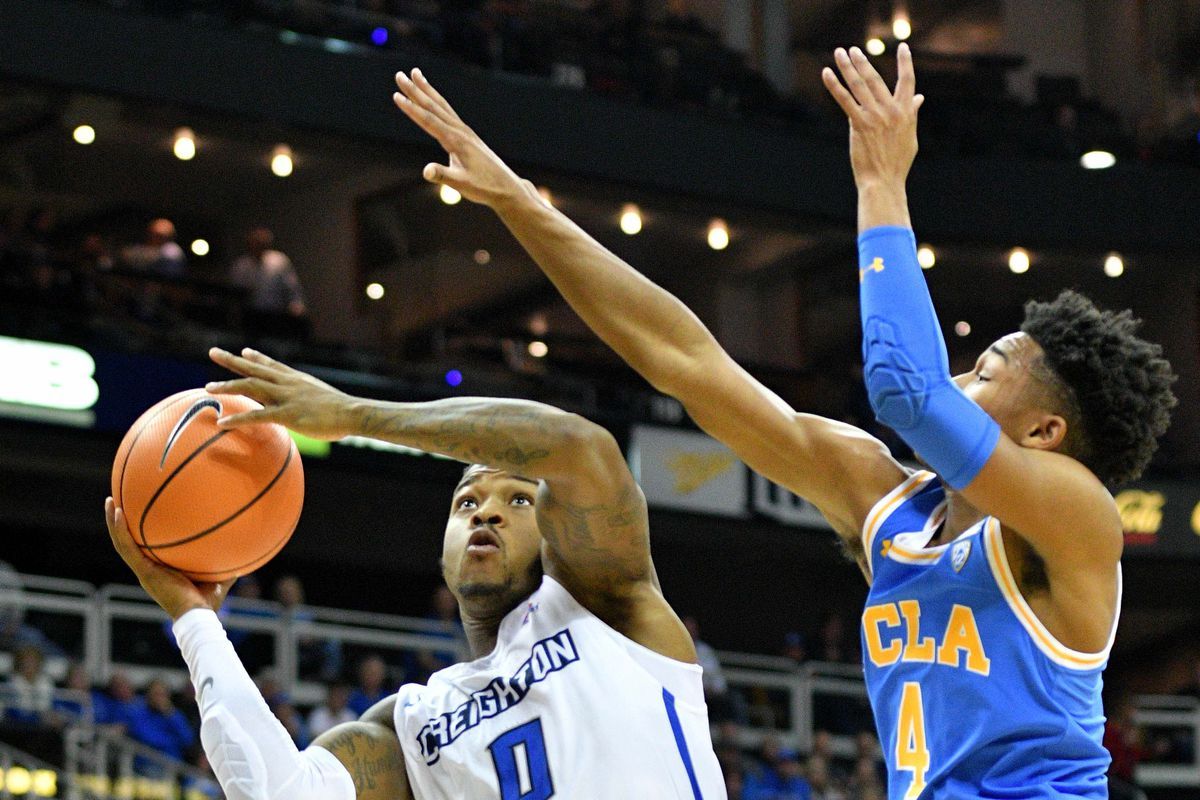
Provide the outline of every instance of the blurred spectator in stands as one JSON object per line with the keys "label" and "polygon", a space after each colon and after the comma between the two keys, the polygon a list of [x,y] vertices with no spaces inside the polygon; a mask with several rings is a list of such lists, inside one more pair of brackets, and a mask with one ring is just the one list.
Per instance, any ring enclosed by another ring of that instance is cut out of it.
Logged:
{"label": "blurred spectator in stands", "polygon": [[60,696],[54,700],[53,707],[60,720],[66,722],[85,720],[91,718],[94,722],[95,695],[100,694],[92,688],[91,677],[85,664],[74,662],[69,665],[62,689],[73,694],[69,696]]}
{"label": "blurred spectator in stands", "polygon": [[748,718],[744,700],[736,693],[730,691],[715,650],[710,645],[699,638],[700,632],[699,621],[691,615],[683,617],[683,622],[693,640],[697,653],[698,664],[703,668],[703,685],[706,702],[709,707],[710,717],[713,722],[720,722],[730,718],[744,724]]}
{"label": "blurred spectator in stands", "polygon": [[703,20],[692,10],[689,0],[667,0],[665,15],[653,26],[659,31],[681,34],[707,41],[715,45],[718,40],[717,33],[705,24]]}
{"label": "blurred spectator in stands", "polygon": [[5,259],[6,269],[15,285],[44,292],[55,284],[55,272],[52,261],[51,236],[55,222],[54,210],[46,206],[37,206],[29,211],[21,228],[8,236]]}
{"label": "blurred spectator in stands", "polygon": [[224,619],[228,637],[237,650],[246,669],[253,674],[274,663],[275,651],[273,639],[268,634],[256,633],[239,625],[238,618],[277,618],[278,612],[271,607],[261,603],[263,596],[262,586],[256,574],[248,574],[239,578],[229,593],[233,601],[223,606],[220,612]]}
{"label": "blurred spectator in stands", "polygon": [[307,312],[300,281],[290,260],[284,253],[272,248],[275,235],[266,227],[258,227],[249,232],[246,243],[247,252],[234,261],[230,270],[230,279],[233,284],[246,290],[250,309],[257,313],[271,315],[286,315],[296,318],[303,318]]}
{"label": "blurred spectator in stands", "polygon": [[758,756],[758,762],[746,770],[744,777],[743,800],[810,800],[810,787],[803,777],[797,754],[791,750],[783,748],[776,736],[766,736],[763,741]]}
{"label": "blurred spectator in stands", "polygon": [[427,635],[447,639],[447,649],[430,651],[431,650],[418,651],[416,655],[416,671],[410,678],[417,682],[425,682],[432,673],[450,666],[459,661],[459,652],[465,645],[465,639],[457,602],[454,596],[444,584],[439,584],[430,598],[430,611],[425,618],[440,623],[439,628]]}
{"label": "blurred spectator in stands", "polygon": [[14,671],[4,687],[5,718],[11,721],[26,724],[39,724],[49,721],[47,717],[52,708],[55,688],[52,679],[44,672],[45,656],[42,650],[35,645],[26,644],[18,647],[14,655]]}
{"label": "blurred spectator in stands", "polygon": [[359,665],[359,683],[350,696],[348,703],[351,710],[356,714],[360,716],[373,705],[391,694],[385,683],[387,678],[387,667],[382,657],[376,654],[372,654],[365,657]]}
{"label": "blurred spectator in stands", "polygon": [[594,0],[588,15],[590,29],[586,38],[592,48],[587,69],[588,86],[594,91],[606,94],[621,95],[638,94],[647,84],[643,79],[647,71],[642,43],[645,26],[642,0]]}
{"label": "blurred spectator in stands", "polygon": [[866,791],[873,788],[883,789],[886,785],[886,768],[881,758],[881,751],[878,739],[873,731],[862,730],[855,737],[856,759],[849,778],[850,787],[861,794]]}
{"label": "blurred spectator in stands", "polygon": [[0,561],[0,591],[8,591],[18,596],[13,600],[0,601],[0,652],[11,652],[26,644],[37,647],[48,657],[63,656],[62,649],[37,628],[24,624],[25,607],[19,596],[23,588],[20,576],[8,562]]}
{"label": "blurred spectator in stands", "polygon": [[311,740],[308,729],[301,715],[294,706],[288,700],[284,699],[269,705],[271,710],[299,749],[303,749],[307,747]]}
{"label": "blurred spectator in stands", "polygon": [[737,741],[737,729],[735,724],[729,720],[718,724],[718,732],[714,742],[714,750],[719,762],[726,773],[735,772],[740,775],[744,769],[746,759]]}
{"label": "blurred spectator in stands", "polygon": [[290,702],[290,696],[274,669],[267,668],[260,671],[256,677],[255,682],[265,702],[269,705],[280,703]]}
{"label": "blurred spectator in stands", "polygon": [[728,800],[745,800],[744,787],[744,779],[743,772],[739,769],[725,769],[724,774]]}
{"label": "blurred spectator in stands", "polygon": [[805,775],[811,789],[811,800],[847,800],[847,795],[834,780],[829,762],[824,756],[812,755],[806,762]]}
{"label": "blurred spectator in stands", "polygon": [[108,244],[100,234],[90,233],[83,237],[76,252],[73,266],[76,296],[85,307],[95,307],[103,300],[98,277],[113,270],[114,263]]}
{"label": "blurred spectator in stands", "polygon": [[121,261],[130,268],[152,273],[162,277],[181,278],[186,276],[188,266],[186,256],[183,249],[176,241],[176,228],[169,219],[159,218],[150,222],[146,230],[145,238],[142,243],[128,246],[121,252]]}
{"label": "blurred spectator in stands", "polygon": [[328,688],[324,702],[312,711],[308,719],[308,731],[310,736],[315,738],[336,725],[357,720],[358,716],[348,707],[350,688],[347,684],[338,682]]}
{"label": "blurred spectator in stands", "polygon": [[1103,744],[1112,757],[1108,772],[1109,797],[1113,800],[1145,800],[1145,793],[1136,785],[1135,774],[1137,764],[1147,755],[1143,740],[1143,731],[1137,726],[1134,717],[1135,707],[1130,696],[1120,696],[1107,718],[1104,731]]}
{"label": "blurred spectator in stands", "polygon": [[178,760],[183,760],[196,741],[196,735],[184,714],[174,706],[168,686],[163,679],[156,678],[147,685],[145,692],[145,701],[134,710],[131,718],[128,735],[135,740]]}
{"label": "blurred spectator in stands", "polygon": [[225,797],[216,779],[206,755],[202,748],[195,748],[193,765],[205,775],[201,776],[185,775],[181,782],[185,797],[189,800],[195,800],[195,798],[211,798],[211,800],[221,800]]}
{"label": "blurred spectator in stands", "polygon": [[846,631],[845,618],[840,614],[835,612],[828,615],[820,631],[819,644],[816,660],[834,663],[854,663],[854,659],[850,657],[849,649],[846,645]]}
{"label": "blurred spectator in stands", "polygon": [[119,727],[123,733],[127,731],[140,704],[130,680],[124,672],[116,671],[111,675],[105,691],[93,695],[94,710],[96,724]]}
{"label": "blurred spectator in stands", "polygon": [[[302,678],[316,677],[323,681],[337,680],[342,668],[342,654],[340,641],[333,639],[320,639],[307,634],[297,639],[299,661],[298,668]],[[299,578],[293,575],[285,575],[276,580],[274,591],[275,600],[282,606],[282,614],[285,621],[314,621],[314,616],[312,612],[304,608],[305,596],[303,585]]]}
{"label": "blurred spectator in stands", "polygon": [[792,660],[798,665],[803,664],[808,658],[805,636],[799,632],[793,631],[785,634],[783,648],[781,652],[783,656]]}

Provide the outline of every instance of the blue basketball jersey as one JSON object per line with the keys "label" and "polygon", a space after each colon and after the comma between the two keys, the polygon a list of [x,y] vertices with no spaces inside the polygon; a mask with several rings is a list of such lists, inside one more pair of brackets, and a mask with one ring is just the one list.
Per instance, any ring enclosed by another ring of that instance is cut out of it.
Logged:
{"label": "blue basketball jersey", "polygon": [[1102,672],[1113,640],[1099,653],[1081,653],[1065,647],[1050,635],[1021,596],[1005,555],[999,522],[989,516],[943,547],[926,547],[945,515],[943,486],[931,472],[918,472],[878,502],[868,517],[863,534],[872,580],[861,628],[866,682],[887,767],[889,800],[996,798],[1007,800],[1108,797],[1105,773],[1111,759],[1103,746]]}

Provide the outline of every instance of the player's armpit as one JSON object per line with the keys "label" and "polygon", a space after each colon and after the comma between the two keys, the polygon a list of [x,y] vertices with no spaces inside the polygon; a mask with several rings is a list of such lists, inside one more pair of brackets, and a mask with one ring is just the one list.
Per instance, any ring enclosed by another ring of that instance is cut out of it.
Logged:
{"label": "player's armpit", "polygon": [[359,721],[341,724],[325,732],[314,741],[312,745],[328,750],[343,764],[353,779],[357,800],[412,800],[413,796],[409,784],[403,755],[392,717],[395,701],[393,697],[380,702],[367,711]]}
{"label": "player's armpit", "polygon": [[675,396],[682,402],[692,418],[704,431],[726,445],[753,470],[814,504],[855,554],[865,518],[877,501],[907,478],[908,471],[894,459],[881,441],[853,425],[805,413],[799,413],[717,347],[677,381]]}

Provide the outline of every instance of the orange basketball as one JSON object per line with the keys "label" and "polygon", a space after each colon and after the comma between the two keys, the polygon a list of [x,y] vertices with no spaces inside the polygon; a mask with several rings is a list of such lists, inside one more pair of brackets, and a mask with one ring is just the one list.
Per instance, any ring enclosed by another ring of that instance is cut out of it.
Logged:
{"label": "orange basketball", "polygon": [[304,492],[303,467],[294,443],[282,425],[266,424],[228,431],[217,428],[217,418],[261,407],[253,401],[237,395],[213,395],[199,389],[173,394],[148,410],[133,424],[117,451],[112,474],[112,497],[123,511],[133,539],[149,558],[181,571],[197,581],[215,582],[253,572],[275,555],[291,537],[300,516]]}

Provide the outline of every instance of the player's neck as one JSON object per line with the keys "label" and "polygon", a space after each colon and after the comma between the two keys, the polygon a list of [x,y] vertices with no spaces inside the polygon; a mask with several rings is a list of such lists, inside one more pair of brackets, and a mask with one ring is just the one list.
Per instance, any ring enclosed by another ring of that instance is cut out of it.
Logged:
{"label": "player's neck", "polygon": [[497,642],[499,626],[504,617],[510,609],[505,610],[485,608],[470,609],[467,605],[463,604],[460,611],[464,632],[473,658],[478,658],[486,655],[494,649]]}
{"label": "player's neck", "polygon": [[952,541],[986,516],[985,514],[973,506],[960,494],[946,487],[946,515],[940,530],[934,538],[929,542],[929,546],[939,546]]}

